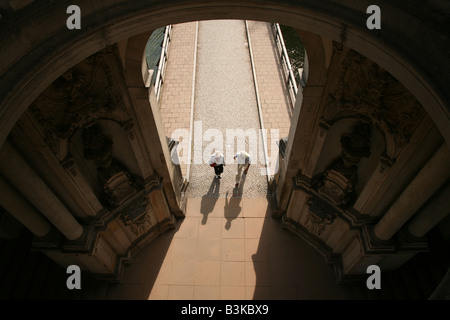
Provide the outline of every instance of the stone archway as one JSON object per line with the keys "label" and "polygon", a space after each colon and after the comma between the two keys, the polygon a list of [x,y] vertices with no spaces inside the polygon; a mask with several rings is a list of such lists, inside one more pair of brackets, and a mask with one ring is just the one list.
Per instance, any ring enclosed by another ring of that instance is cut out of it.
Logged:
{"label": "stone archway", "polygon": [[[82,1],[78,4],[82,9],[82,29],[69,31],[65,26],[67,2],[43,5],[37,0],[3,20],[13,19],[3,26],[5,32],[0,45],[8,49],[0,53],[1,86],[0,99],[0,145],[4,141],[17,121],[33,101],[56,79],[69,69],[93,54],[118,42],[127,41],[124,58],[125,84],[129,95],[135,105],[148,106],[148,97],[142,77],[142,55],[146,39],[155,28],[170,24],[190,21],[228,18],[276,21],[298,29],[309,55],[310,68],[308,83],[303,92],[302,108],[297,108],[296,120],[301,117],[303,123],[308,123],[308,117],[312,119],[310,128],[294,125],[287,151],[287,171],[281,175],[288,183],[286,190],[283,181],[279,184],[281,214],[291,209],[287,217],[296,217],[295,206],[300,203],[299,189],[303,176],[296,177],[298,168],[302,165],[308,170],[314,170],[307,155],[318,153],[320,145],[313,141],[305,143],[307,147],[299,152],[291,147],[306,137],[305,132],[315,130],[314,139],[320,140],[324,133],[313,127],[317,109],[323,96],[327,72],[329,42],[333,41],[339,46],[352,49],[376,63],[399,80],[425,108],[448,143],[450,139],[449,112],[447,104],[449,97],[445,87],[448,82],[448,72],[434,73],[423,58],[433,61],[437,70],[449,69],[445,54],[449,42],[439,27],[441,16],[432,10],[426,13],[435,18],[435,24],[424,25],[421,19],[412,13],[412,7],[398,8],[383,2],[383,18],[381,31],[370,31],[365,27],[367,1],[351,7],[338,1],[325,1],[319,4],[309,0],[301,4],[290,1],[192,1],[168,1],[163,4],[155,2],[118,0],[113,4],[106,1],[96,5],[89,1]],[[156,164],[159,157],[168,153],[161,140],[146,141],[147,146],[155,145],[157,149],[153,159]],[[147,127],[138,122],[145,121],[140,117],[136,117],[136,124],[151,132],[150,136],[157,137],[161,133],[156,125]],[[174,184],[171,168],[163,168],[164,182]],[[408,22],[422,25],[423,29],[403,29]],[[154,123],[158,123],[153,113],[147,109],[144,115]],[[177,199],[168,199],[169,204],[176,208]],[[351,234],[353,240],[352,245],[357,248],[358,238]],[[435,36],[434,40],[426,37],[431,31]],[[28,13],[33,14],[33,20],[27,20]],[[292,185],[293,178],[297,178],[296,185]],[[173,194],[169,192],[170,196],[177,197],[178,193]],[[346,221],[339,225],[346,227]],[[46,29],[41,33],[35,30]]]}
{"label": "stone archway", "polygon": [[[417,1],[399,8],[386,1],[379,3],[382,10],[382,30],[372,32],[366,28],[366,8],[370,5],[369,0],[350,5],[339,1],[305,1],[299,4],[289,0],[279,1],[224,1],[218,2],[189,0],[184,1],[153,2],[143,1],[116,1],[112,3],[105,1],[100,4],[94,4],[89,1],[82,1],[78,4],[82,10],[82,29],[70,31],[66,27],[66,9],[70,4],[69,0],[56,4],[43,4],[36,0],[23,9],[1,19],[8,22],[2,26],[2,47],[7,49],[2,52],[0,62],[2,90],[0,97],[2,107],[0,122],[0,142],[4,141],[12,127],[29,104],[54,80],[70,67],[110,44],[167,24],[198,20],[227,18],[275,21],[303,30],[319,34],[350,47],[371,59],[393,75],[421,102],[438,126],[448,143],[450,139],[449,112],[448,108],[449,94],[445,87],[449,81],[447,72],[439,72],[448,68],[446,53],[449,43],[448,37],[440,26],[445,24],[445,15],[439,13],[446,5],[429,7]],[[426,24],[421,17],[414,13],[421,8],[434,21]],[[433,61],[432,69],[427,61]],[[32,11],[33,19],[28,18]],[[407,28],[408,24],[416,28]]]}

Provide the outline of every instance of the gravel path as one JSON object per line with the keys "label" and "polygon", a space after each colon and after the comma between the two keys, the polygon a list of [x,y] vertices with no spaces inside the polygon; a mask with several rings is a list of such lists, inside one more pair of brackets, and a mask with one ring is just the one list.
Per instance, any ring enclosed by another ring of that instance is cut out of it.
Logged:
{"label": "gravel path", "polygon": [[[244,21],[229,20],[199,21],[197,68],[196,81],[191,173],[187,196],[192,198],[201,197],[225,197],[226,195],[247,198],[265,198],[267,194],[267,178],[264,174],[262,142],[260,138],[260,127],[248,45]],[[252,164],[249,170],[248,175],[244,176],[238,189],[234,187],[237,168],[236,163],[233,159],[234,154],[244,148],[252,157]],[[227,165],[220,181],[214,178],[214,169],[208,166],[207,161],[215,149],[224,153]],[[246,138],[243,133],[249,134]]]}

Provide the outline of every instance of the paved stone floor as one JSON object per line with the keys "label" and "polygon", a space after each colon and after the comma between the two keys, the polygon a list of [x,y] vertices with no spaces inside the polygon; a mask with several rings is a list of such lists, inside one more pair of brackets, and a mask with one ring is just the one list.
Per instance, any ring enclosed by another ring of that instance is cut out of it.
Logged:
{"label": "paved stone floor", "polygon": [[345,299],[345,292],[336,284],[333,270],[316,251],[304,243],[295,235],[281,228],[280,221],[271,218],[265,199],[244,199],[235,201],[225,198],[189,198],[187,205],[187,216],[183,221],[179,221],[175,230],[167,232],[145,247],[127,269],[120,290],[119,299],[180,300],[294,300],[302,299],[331,300]]}
{"label": "paved stone floor", "polygon": [[[262,149],[262,141],[259,136],[260,128],[257,104],[245,26],[244,21],[229,20],[199,22],[198,41],[197,72],[195,98],[194,123],[191,170],[189,180],[188,197],[203,197],[209,195],[215,197],[224,197],[227,192],[231,193],[238,191],[239,196],[248,198],[265,197],[267,193],[267,177],[260,172],[266,172],[263,165],[264,159]],[[252,164],[245,179],[240,185],[239,190],[233,190],[235,183],[235,176],[237,169],[236,163],[233,159],[234,153],[244,149],[250,153],[252,158]],[[209,191],[215,171],[206,164],[214,150],[221,151],[225,155],[226,164],[220,185],[211,195]]]}
{"label": "paved stone floor", "polygon": [[[267,130],[274,129],[279,130],[279,138],[288,137],[293,112],[292,103],[285,85],[286,81],[280,61],[279,53],[274,38],[272,28],[270,23],[255,21],[247,21],[248,26],[254,61],[258,89],[263,116],[264,126]],[[268,148],[272,144],[268,141]]]}
{"label": "paved stone floor", "polygon": [[[280,221],[272,218],[267,199],[267,179],[261,173],[262,165],[258,155],[238,189],[234,189],[234,177],[236,166],[231,159],[237,149],[226,145],[231,141],[219,141],[225,148],[224,152],[228,162],[222,180],[214,179],[213,169],[205,163],[214,148],[219,148],[209,138],[214,135],[226,137],[226,129],[259,130],[258,114],[244,21],[199,21],[197,74],[194,118],[198,135],[201,139],[193,147],[193,160],[201,162],[191,167],[190,182],[187,192],[188,198],[185,219],[178,221],[175,229],[163,234],[143,249],[126,269],[118,299],[183,300],[231,300],[272,299],[285,300],[308,299],[345,299],[346,292],[337,285],[333,269],[316,251],[291,232],[282,229]],[[247,142],[243,147],[252,154],[257,154],[259,146]],[[263,32],[267,33],[267,27],[262,24]],[[273,50],[267,54],[274,59]],[[251,24],[254,32],[258,25]],[[281,106],[284,111],[288,110],[285,106]]]}

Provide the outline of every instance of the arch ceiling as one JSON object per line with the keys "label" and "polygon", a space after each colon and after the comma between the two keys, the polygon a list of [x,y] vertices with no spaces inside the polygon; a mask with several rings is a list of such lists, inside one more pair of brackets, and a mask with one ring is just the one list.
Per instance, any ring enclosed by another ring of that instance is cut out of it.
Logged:
{"label": "arch ceiling", "polygon": [[[67,30],[66,21],[69,16],[65,11],[72,1],[57,1],[35,0],[16,10],[1,10],[0,27],[0,127],[0,145],[4,141],[13,126],[33,100],[58,77],[68,69],[107,46],[165,25],[192,21],[216,19],[243,19],[276,22],[323,36],[345,45],[373,60],[399,80],[421,103],[434,120],[446,141],[450,145],[450,92],[446,87],[450,81],[449,63],[450,41],[448,23],[449,1],[424,2],[419,0],[403,1],[384,0],[372,1],[320,0],[225,0],[221,1],[201,0],[132,0],[76,1],[81,10],[81,30]],[[377,4],[381,9],[381,30],[369,30],[366,26],[367,6]],[[15,1],[3,1],[0,5],[4,7]]]}

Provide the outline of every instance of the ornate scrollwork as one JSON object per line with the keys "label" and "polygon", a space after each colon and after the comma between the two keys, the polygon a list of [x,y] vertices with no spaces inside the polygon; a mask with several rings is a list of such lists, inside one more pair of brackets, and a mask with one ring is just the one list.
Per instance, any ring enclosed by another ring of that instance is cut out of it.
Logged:
{"label": "ornate scrollwork", "polygon": [[326,106],[323,117],[325,121],[331,124],[342,118],[356,118],[373,124],[384,133],[386,141],[386,155],[391,159],[395,159],[404,145],[408,143],[411,136],[425,114],[424,110],[420,104],[403,85],[388,73],[377,65],[353,50],[349,50],[342,67],[335,89],[331,91],[327,98]]}
{"label": "ornate scrollwork", "polygon": [[59,163],[74,176],[78,175],[77,174],[77,172],[75,168],[75,161],[72,155],[71,154],[67,154],[67,156]]}
{"label": "ornate scrollwork", "polygon": [[136,193],[139,187],[133,177],[126,168],[113,157],[112,151],[113,141],[108,137],[102,133],[98,125],[94,124],[83,129],[84,157],[88,160],[92,160],[97,168],[98,179],[103,188],[103,197],[110,206],[119,206]]}
{"label": "ornate scrollwork", "polygon": [[127,132],[128,135],[130,139],[134,139],[135,137],[135,133],[134,129],[135,125],[132,119],[129,120],[121,123],[121,125],[125,132]]}
{"label": "ornate scrollwork", "polygon": [[309,210],[307,218],[305,222],[305,227],[313,234],[320,236],[325,229],[327,225],[331,225],[337,217],[337,214],[332,206],[318,197],[312,196],[307,202],[308,207],[309,205]]}
{"label": "ornate scrollwork", "polygon": [[29,109],[31,114],[39,126],[43,137],[47,144],[61,162],[67,155],[67,142],[75,130],[99,118],[109,119],[120,123],[126,119],[126,109],[122,95],[113,82],[113,75],[108,60],[108,55],[115,54],[104,51],[96,54],[88,58],[74,67],[68,70],[48,87],[32,104]]}
{"label": "ornate scrollwork", "polygon": [[135,201],[130,205],[123,209],[120,218],[123,223],[130,233],[131,232],[136,238],[146,233],[150,229],[152,225],[151,218],[151,207],[147,198],[145,197]]}
{"label": "ornate scrollwork", "polygon": [[338,206],[344,206],[352,202],[354,195],[354,189],[357,183],[357,168],[358,164],[362,158],[370,156],[371,135],[371,129],[369,124],[361,122],[357,124],[353,131],[349,134],[342,136],[341,141],[342,148],[341,157],[330,166],[323,174],[318,183],[317,189],[319,193],[329,200],[334,204]]}

